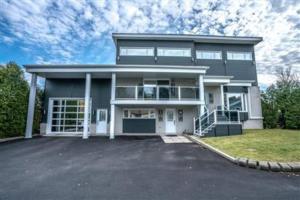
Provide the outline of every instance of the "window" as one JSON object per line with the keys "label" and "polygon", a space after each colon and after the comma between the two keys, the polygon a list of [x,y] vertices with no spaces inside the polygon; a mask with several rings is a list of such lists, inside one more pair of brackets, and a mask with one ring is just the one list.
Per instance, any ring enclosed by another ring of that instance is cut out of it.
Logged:
{"label": "window", "polygon": [[183,120],[183,111],[184,110],[180,109],[178,111],[178,121],[182,122]]}
{"label": "window", "polygon": [[196,58],[199,59],[222,59],[222,55],[221,51],[205,51],[200,50],[196,51]]}
{"label": "window", "polygon": [[52,110],[50,110],[51,114],[51,132],[70,133],[79,133],[83,131],[84,115],[84,99],[50,99],[50,103],[52,104]]}
{"label": "window", "polygon": [[151,118],[155,118],[156,114],[155,116],[155,110],[151,109],[125,109],[124,112],[124,118],[146,118],[144,119]]}
{"label": "window", "polygon": [[252,52],[227,52],[227,59],[230,60],[252,60]]}
{"label": "window", "polygon": [[189,48],[158,48],[157,51],[157,55],[159,56],[163,56],[180,57],[191,57],[191,49]]}
{"label": "window", "polygon": [[120,47],[120,56],[154,56],[154,48],[152,47]]}
{"label": "window", "polygon": [[245,94],[241,93],[226,93],[226,105],[229,110],[235,110],[246,111],[246,102]]}
{"label": "window", "polygon": [[214,102],[214,98],[213,93],[209,93],[208,96],[209,100],[209,104],[213,104]]}

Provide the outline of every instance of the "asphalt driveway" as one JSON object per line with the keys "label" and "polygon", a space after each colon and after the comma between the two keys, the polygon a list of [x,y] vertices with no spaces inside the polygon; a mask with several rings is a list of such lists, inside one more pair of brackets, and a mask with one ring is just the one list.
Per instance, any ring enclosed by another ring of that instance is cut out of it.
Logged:
{"label": "asphalt driveway", "polygon": [[196,144],[164,144],[159,137],[143,139],[133,138],[118,138],[112,141],[106,138],[97,137],[84,140],[77,138],[39,138],[8,143],[0,144],[0,199],[45,199],[111,199],[115,200],[120,199],[140,200],[149,199],[233,199],[300,199],[300,176],[268,172],[238,167]]}

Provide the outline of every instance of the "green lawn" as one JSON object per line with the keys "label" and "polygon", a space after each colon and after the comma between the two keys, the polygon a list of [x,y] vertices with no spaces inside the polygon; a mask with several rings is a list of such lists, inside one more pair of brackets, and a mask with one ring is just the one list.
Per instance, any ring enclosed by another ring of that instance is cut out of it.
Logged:
{"label": "green lawn", "polygon": [[295,130],[269,129],[263,130],[245,130],[243,135],[234,136],[218,137],[203,138],[202,140],[211,145],[223,151],[232,156],[237,157],[242,157],[249,158],[257,160],[272,161],[300,161],[300,130],[295,131]]}

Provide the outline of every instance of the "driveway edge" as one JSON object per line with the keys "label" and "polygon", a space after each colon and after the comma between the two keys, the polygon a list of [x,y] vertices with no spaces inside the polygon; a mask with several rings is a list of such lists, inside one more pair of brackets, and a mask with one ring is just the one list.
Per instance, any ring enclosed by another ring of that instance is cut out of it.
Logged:
{"label": "driveway edge", "polygon": [[[16,136],[18,137],[13,137],[0,139],[0,143],[4,143],[14,141],[25,139],[25,137],[23,136]],[[38,134],[34,134],[33,137],[37,137],[41,135]]]}
{"label": "driveway edge", "polygon": [[262,170],[268,171],[279,172],[300,172],[300,162],[285,162],[265,161],[259,161],[246,158],[240,158],[231,156],[220,150],[206,143],[197,136],[186,135],[189,139],[202,146],[217,154],[231,162],[238,165],[238,166],[245,167]]}

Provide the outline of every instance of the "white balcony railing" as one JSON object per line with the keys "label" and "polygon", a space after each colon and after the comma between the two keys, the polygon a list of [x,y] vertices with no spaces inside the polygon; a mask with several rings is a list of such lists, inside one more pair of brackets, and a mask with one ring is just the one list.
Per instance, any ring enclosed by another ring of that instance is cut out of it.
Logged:
{"label": "white balcony railing", "polygon": [[117,86],[116,89],[116,99],[121,100],[199,100],[199,88],[197,87],[181,86]]}

